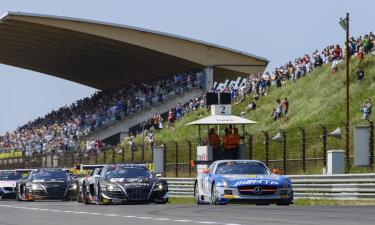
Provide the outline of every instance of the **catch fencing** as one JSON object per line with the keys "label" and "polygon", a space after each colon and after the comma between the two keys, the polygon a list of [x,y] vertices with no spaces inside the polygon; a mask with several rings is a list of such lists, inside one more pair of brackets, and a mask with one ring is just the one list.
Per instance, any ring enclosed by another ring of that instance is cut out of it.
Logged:
{"label": "catch fencing", "polygon": [[[358,199],[363,200],[375,200],[375,174],[344,174],[342,175],[292,175],[288,177],[292,180],[294,195],[295,199],[302,198],[331,199],[342,200],[354,200]],[[164,178],[168,182],[170,194],[173,197],[189,197],[193,198],[194,190],[194,186],[195,178]]]}
{"label": "catch fencing", "polygon": [[[282,171],[286,174],[321,174],[323,169],[327,164],[327,151],[331,149],[343,149],[344,144],[344,140],[339,137],[346,135],[338,133],[331,132],[343,125],[336,123],[321,125],[313,125],[307,128],[300,127],[253,133],[246,133],[242,138],[242,143],[246,145],[247,158],[259,160],[263,161],[268,167],[278,169]],[[86,164],[123,163],[152,162],[153,149],[156,147],[163,148],[165,154],[164,167],[165,169],[164,174],[168,177],[192,177],[196,176],[196,171],[191,162],[196,159],[196,147],[206,141],[202,138],[192,136],[185,140],[162,142],[156,140],[155,144],[151,144],[146,141],[137,142],[135,146],[131,147],[127,144],[123,144],[115,147],[103,148],[97,151],[85,152],[84,148],[79,148],[75,151],[65,151],[57,150],[52,153],[41,154],[37,153],[31,156],[0,158],[0,169],[23,168],[54,167],[71,167],[82,163]],[[354,168],[349,168],[351,173],[367,172],[369,173],[374,172],[374,127],[372,122],[368,123],[369,135],[369,147],[370,151],[369,158],[370,167]],[[349,158],[351,166],[353,164],[353,140]],[[201,132],[207,134],[209,127],[202,127]],[[351,126],[350,135],[352,138],[354,131],[353,126]]]}

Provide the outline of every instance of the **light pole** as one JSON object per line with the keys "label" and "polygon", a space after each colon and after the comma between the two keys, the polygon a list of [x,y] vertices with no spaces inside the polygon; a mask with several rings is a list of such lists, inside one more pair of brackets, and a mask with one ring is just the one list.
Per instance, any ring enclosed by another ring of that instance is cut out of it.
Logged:
{"label": "light pole", "polygon": [[347,168],[348,170],[350,165],[349,158],[349,147],[350,149],[349,142],[349,92],[349,63],[350,59],[349,44],[349,13],[347,13],[345,19],[340,18],[339,24],[340,24],[342,28],[346,31],[346,69],[346,80],[345,84],[346,88],[346,94],[345,101],[346,99],[345,109],[346,113],[345,126],[345,155]]}

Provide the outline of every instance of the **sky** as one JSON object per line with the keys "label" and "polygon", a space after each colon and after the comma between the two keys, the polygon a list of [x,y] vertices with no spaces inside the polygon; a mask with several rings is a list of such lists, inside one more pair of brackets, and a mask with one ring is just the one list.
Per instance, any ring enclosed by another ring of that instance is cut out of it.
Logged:
{"label": "sky", "polygon": [[[264,57],[271,61],[267,69],[272,71],[274,67],[282,65],[289,61],[318,49],[320,50],[330,44],[343,43],[345,36],[344,32],[338,23],[339,18],[345,16],[346,12],[350,12],[351,24],[351,36],[359,36],[374,30],[375,15],[372,11],[375,7],[375,0],[318,0],[308,1],[286,0],[264,0],[260,1],[250,0],[160,0],[156,1],[148,0],[66,0],[62,1],[54,0],[0,0],[0,14],[10,11],[36,13],[81,18],[121,24],[140,27],[206,41]],[[95,89],[75,83],[35,72],[0,64],[0,135],[13,130],[29,121],[45,115],[52,110],[72,103],[77,100],[91,95]]]}

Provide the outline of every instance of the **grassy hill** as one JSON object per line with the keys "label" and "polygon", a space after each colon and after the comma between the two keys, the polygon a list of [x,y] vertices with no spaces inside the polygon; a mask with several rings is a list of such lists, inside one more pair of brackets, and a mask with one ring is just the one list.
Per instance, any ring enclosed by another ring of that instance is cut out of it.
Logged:
{"label": "grassy hill", "polygon": [[[258,107],[255,111],[247,112],[244,117],[258,122],[257,124],[247,127],[246,130],[253,135],[254,159],[265,160],[263,131],[269,132],[271,138],[281,129],[285,129],[287,133],[287,145],[288,159],[301,159],[301,136],[300,127],[306,128],[306,136],[307,158],[319,158],[322,154],[322,141],[320,137],[322,130],[318,124],[326,126],[329,133],[339,126],[344,133],[344,126],[339,123],[345,120],[344,111],[345,89],[344,85],[345,73],[345,66],[342,62],[338,68],[338,73],[332,76],[330,65],[325,65],[295,82],[287,81],[282,88],[273,87],[268,91],[268,95],[262,97],[256,102]],[[366,98],[373,98],[375,94],[375,56],[370,55],[361,64],[355,59],[351,59],[350,80],[350,116],[351,125],[350,132],[353,133],[353,125],[369,124],[361,119],[362,115],[359,110],[360,106]],[[203,117],[210,114],[205,110],[201,109],[188,115],[180,121],[176,123],[175,128],[168,128],[155,132],[155,140],[159,143],[166,143],[168,147],[168,161],[175,161],[175,142],[179,144],[180,162],[187,162],[188,139],[193,142],[193,153],[195,153],[195,146],[198,142],[198,128],[184,125],[187,123]],[[282,99],[287,96],[290,103],[289,114],[275,122],[271,116],[272,108],[277,108],[276,99]],[[243,103],[237,103],[233,106],[232,113],[236,116],[245,111],[245,107],[254,99],[248,95]],[[270,142],[270,159],[281,159],[281,144],[276,142]],[[321,173],[321,160],[309,160],[308,165],[308,173]],[[344,143],[343,139],[328,138],[328,149],[343,149]],[[365,79],[361,82],[357,82],[356,72],[359,67],[365,68]],[[301,161],[290,162],[289,166],[296,172],[301,172]],[[202,128],[202,134],[207,134],[207,127]],[[353,135],[351,135],[351,152],[353,148]],[[141,144],[141,137],[138,137],[138,143]],[[135,158],[140,157],[137,152]],[[281,164],[274,164],[278,168]],[[150,157],[147,153],[146,158]]]}

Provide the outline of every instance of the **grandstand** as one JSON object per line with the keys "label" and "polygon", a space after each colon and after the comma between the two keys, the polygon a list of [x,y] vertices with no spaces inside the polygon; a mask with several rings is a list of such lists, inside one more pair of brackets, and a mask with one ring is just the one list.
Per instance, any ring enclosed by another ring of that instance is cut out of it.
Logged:
{"label": "grandstand", "polygon": [[215,84],[227,80],[263,72],[268,63],[267,59],[246,53],[204,42],[159,32],[128,26],[79,19],[36,14],[8,12],[0,18],[0,63],[35,71],[86,85],[101,90],[90,97],[80,100],[68,107],[64,107],[21,127],[16,131],[5,134],[1,141],[1,149],[21,149],[26,152],[63,151],[79,148],[81,138],[89,139],[110,140],[110,144],[115,144],[128,134],[129,129],[146,120],[154,113],[160,114],[168,111],[178,103],[186,103],[201,96]]}

